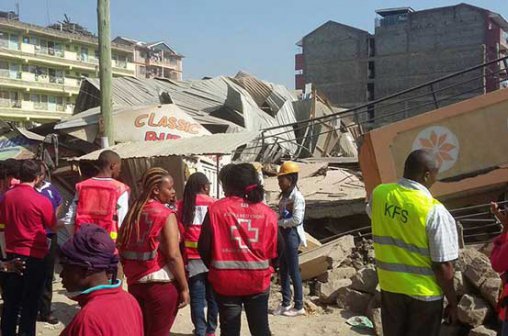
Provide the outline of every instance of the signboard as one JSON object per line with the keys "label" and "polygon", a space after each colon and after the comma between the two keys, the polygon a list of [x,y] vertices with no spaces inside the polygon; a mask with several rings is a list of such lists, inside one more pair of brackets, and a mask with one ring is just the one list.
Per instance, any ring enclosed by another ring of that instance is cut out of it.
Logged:
{"label": "signboard", "polygon": [[417,149],[428,149],[435,154],[437,163],[440,168],[438,177],[441,179],[468,174],[500,166],[508,163],[507,150],[505,144],[508,144],[508,100],[501,103],[492,105],[466,113],[443,119],[438,122],[399,132],[393,139],[391,149],[398,175],[401,177],[405,159],[410,151]]}
{"label": "signboard", "polygon": [[174,104],[165,104],[163,105],[158,105],[138,107],[131,107],[119,113],[114,114],[115,132],[115,141],[121,142],[134,141],[155,141],[168,140],[206,135],[212,134],[190,116]]}

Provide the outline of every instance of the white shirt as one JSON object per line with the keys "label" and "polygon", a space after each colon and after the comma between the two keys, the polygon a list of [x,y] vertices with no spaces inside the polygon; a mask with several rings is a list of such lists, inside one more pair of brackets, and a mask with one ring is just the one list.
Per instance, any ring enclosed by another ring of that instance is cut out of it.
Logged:
{"label": "white shirt", "polygon": [[289,218],[280,218],[278,221],[278,225],[285,228],[296,227],[300,239],[303,246],[307,246],[306,238],[305,233],[303,226],[303,222],[305,213],[305,200],[303,196],[299,190],[295,187],[291,193],[288,197],[284,197],[280,200],[279,205],[279,214],[281,215],[286,208],[289,203],[293,204],[292,216]]}
{"label": "white shirt", "polygon": [[[128,206],[129,194],[127,190],[118,198],[117,203],[118,227],[120,227],[127,214],[128,210]],[[74,226],[75,222],[76,213],[78,200],[78,194],[76,193],[72,201],[66,214],[62,220],[65,225]],[[104,180],[102,181],[112,180],[112,178],[98,178],[94,177],[93,180]]]}
{"label": "white shirt", "polygon": [[[430,257],[433,262],[445,262],[458,259],[459,250],[457,229],[455,219],[441,203],[433,207],[428,214],[426,222],[427,222],[426,230],[428,236]],[[404,188],[421,191],[430,198],[433,198],[430,192],[426,187],[419,183],[405,178],[399,180],[398,184]],[[372,208],[371,210],[370,200],[366,207],[366,211],[370,218],[371,216]]]}

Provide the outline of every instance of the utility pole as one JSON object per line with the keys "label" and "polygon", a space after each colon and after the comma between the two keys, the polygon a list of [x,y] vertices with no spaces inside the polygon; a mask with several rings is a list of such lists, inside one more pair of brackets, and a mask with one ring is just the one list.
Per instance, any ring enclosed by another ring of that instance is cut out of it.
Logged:
{"label": "utility pole", "polygon": [[103,121],[104,132],[101,144],[103,148],[109,147],[109,145],[114,145],[114,129],[112,111],[112,76],[110,27],[110,0],[97,0],[98,25],[99,43],[99,71],[100,83],[101,105],[101,110]]}

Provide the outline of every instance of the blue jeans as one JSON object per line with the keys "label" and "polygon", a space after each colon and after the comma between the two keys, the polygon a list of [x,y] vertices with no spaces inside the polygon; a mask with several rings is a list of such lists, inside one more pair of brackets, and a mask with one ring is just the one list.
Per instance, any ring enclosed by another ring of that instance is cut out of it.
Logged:
{"label": "blue jeans", "polygon": [[[207,334],[214,334],[217,327],[218,309],[212,288],[207,279],[209,273],[202,273],[189,278],[189,286],[191,302],[190,306],[191,310],[191,319],[195,327],[194,334],[198,336],[204,336]],[[204,310],[207,305],[207,314],[206,319]]]}
{"label": "blue jeans", "polygon": [[291,285],[290,280],[292,280],[294,292],[294,308],[298,310],[303,308],[303,291],[301,275],[299,269],[298,248],[300,244],[300,239],[296,228],[280,228],[284,241],[285,246],[283,254],[280,259],[280,275],[282,295],[283,297],[282,305],[286,307],[290,306],[291,298]]}

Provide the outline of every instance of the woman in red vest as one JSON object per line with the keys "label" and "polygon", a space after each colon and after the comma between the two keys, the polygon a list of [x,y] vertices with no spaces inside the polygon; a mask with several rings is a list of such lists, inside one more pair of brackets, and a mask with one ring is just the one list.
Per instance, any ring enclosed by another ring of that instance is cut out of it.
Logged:
{"label": "woman in red vest", "polygon": [[179,248],[179,235],[177,219],[175,213],[164,205],[174,196],[173,179],[166,170],[159,168],[149,168],[142,177],[142,192],[129,211],[120,231],[119,242],[119,252],[130,293],[136,298],[139,303],[143,313],[145,336],[168,336],[178,310],[190,302],[189,291],[185,273],[183,260]]}
{"label": "woman in red vest", "polygon": [[494,247],[491,253],[491,257],[490,258],[493,269],[497,272],[501,274],[501,278],[503,282],[503,289],[498,302],[498,315],[501,320],[503,325],[502,330],[502,336],[508,336],[508,311],[507,313],[508,305],[508,214],[506,209],[504,210],[499,209],[498,203],[491,203],[491,212],[497,217],[503,226],[503,231],[494,241]]}
{"label": "woman in red vest", "polygon": [[257,170],[250,164],[227,165],[221,172],[220,177],[226,196],[209,207],[208,214],[203,224],[198,246],[200,255],[209,269],[209,280],[215,292],[218,305],[221,329],[221,335],[230,336],[240,335],[240,326],[242,306],[245,310],[251,334],[255,336],[265,336],[270,335],[268,320],[268,302],[270,279],[273,272],[273,263],[277,256],[277,214],[263,203],[264,190],[259,180]]}
{"label": "woman in red vest", "polygon": [[[186,267],[188,272],[191,301],[191,318],[195,328],[194,333],[197,336],[214,335],[217,327],[217,321],[218,309],[214,298],[213,291],[208,280],[208,270],[201,258],[197,249],[203,221],[208,211],[208,207],[216,201],[209,196],[210,190],[210,183],[207,177],[202,173],[198,172],[191,175],[188,180],[184,189],[183,200],[178,203],[178,214],[181,225],[184,229],[184,241],[185,251],[187,258],[187,263]],[[205,317],[204,307],[207,306],[207,316]]]}

